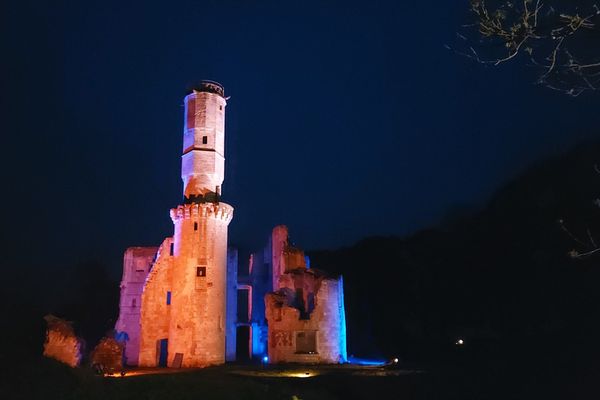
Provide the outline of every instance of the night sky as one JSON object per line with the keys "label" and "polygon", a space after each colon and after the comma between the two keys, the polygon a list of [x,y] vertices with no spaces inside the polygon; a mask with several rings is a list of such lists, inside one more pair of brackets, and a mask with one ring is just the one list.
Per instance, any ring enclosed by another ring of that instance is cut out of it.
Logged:
{"label": "night sky", "polygon": [[171,2],[63,1],[43,2],[24,0],[1,6],[0,29],[2,39],[1,102],[4,266],[48,276],[49,271],[87,260],[105,263],[116,278],[120,275],[122,252],[130,245],[157,245],[173,232],[168,210],[181,202],[180,160],[183,122],[183,99],[190,84],[205,78],[223,83],[229,100],[226,117],[226,178],[223,188],[224,200],[236,208],[230,228],[230,242],[247,250],[262,246],[273,225],[287,223],[295,243],[307,249],[344,247],[370,235],[406,235],[433,225],[463,210],[478,209],[507,180],[541,158],[562,152],[587,139],[598,137],[598,101],[594,94],[571,98],[534,85],[534,72],[521,62],[486,68],[445,48],[454,45],[461,25],[468,23],[467,2],[379,1],[309,2],[181,1]]}

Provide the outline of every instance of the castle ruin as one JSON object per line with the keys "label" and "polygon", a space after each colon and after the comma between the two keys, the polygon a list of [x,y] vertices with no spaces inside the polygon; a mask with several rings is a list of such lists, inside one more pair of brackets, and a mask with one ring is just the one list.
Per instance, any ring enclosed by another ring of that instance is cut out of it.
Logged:
{"label": "castle ruin", "polygon": [[250,257],[249,274],[238,276],[238,251],[227,247],[228,226],[233,216],[233,207],[220,201],[224,172],[224,128],[226,99],[223,87],[216,82],[202,81],[184,98],[185,114],[181,175],[183,182],[183,203],[170,211],[175,233],[156,247],[131,247],[126,250],[124,256],[119,318],[115,327],[117,334],[125,343],[125,364],[149,367],[202,367],[237,360],[268,357],[271,362],[337,363],[346,361],[346,339],[342,279],[311,268],[303,252],[290,245],[286,226],[279,226],[274,229],[266,248]]}

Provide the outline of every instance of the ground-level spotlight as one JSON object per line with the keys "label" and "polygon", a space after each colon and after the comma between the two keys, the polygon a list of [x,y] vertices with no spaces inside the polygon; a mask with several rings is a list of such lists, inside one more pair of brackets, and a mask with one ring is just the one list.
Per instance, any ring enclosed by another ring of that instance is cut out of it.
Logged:
{"label": "ground-level spotlight", "polygon": [[398,364],[399,360],[399,358],[395,358],[392,360],[394,364]]}
{"label": "ground-level spotlight", "polygon": [[459,338],[455,343],[455,345],[459,346],[463,346],[464,344],[464,340]]}
{"label": "ground-level spotlight", "polygon": [[264,356],[262,359],[263,364],[268,364],[269,360],[269,357],[268,356]]}
{"label": "ground-level spotlight", "polygon": [[291,372],[287,374],[286,375],[290,377],[299,378],[308,378],[316,376],[317,374],[310,371],[305,371],[307,372]]}

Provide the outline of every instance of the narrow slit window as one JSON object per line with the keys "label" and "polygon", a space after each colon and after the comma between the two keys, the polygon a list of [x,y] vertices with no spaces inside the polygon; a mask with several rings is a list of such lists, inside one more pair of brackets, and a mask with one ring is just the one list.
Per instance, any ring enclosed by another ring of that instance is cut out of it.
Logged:
{"label": "narrow slit window", "polygon": [[132,307],[136,307],[136,299],[134,298],[133,297],[131,305]]}
{"label": "narrow slit window", "polygon": [[222,112],[223,107],[221,104],[219,107],[219,111],[220,109]]}
{"label": "narrow slit window", "polygon": [[202,144],[207,144],[208,138],[207,136],[203,136],[202,139]]}
{"label": "narrow slit window", "polygon": [[206,267],[199,266],[198,265],[196,273],[197,272],[196,276],[199,277],[205,277],[206,275]]}
{"label": "narrow slit window", "polygon": [[174,243],[171,243],[170,246],[170,255],[173,256],[174,254]]}
{"label": "narrow slit window", "polygon": [[198,229],[198,223],[196,222],[194,222],[194,231],[197,231]]}
{"label": "narrow slit window", "polygon": [[171,304],[171,292],[169,291],[167,291],[166,296],[166,304],[169,305]]}

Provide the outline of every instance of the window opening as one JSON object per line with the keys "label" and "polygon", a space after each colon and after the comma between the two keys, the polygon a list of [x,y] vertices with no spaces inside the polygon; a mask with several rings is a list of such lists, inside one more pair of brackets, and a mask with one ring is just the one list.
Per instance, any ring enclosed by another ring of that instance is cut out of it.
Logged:
{"label": "window opening", "polygon": [[296,353],[305,354],[316,354],[316,331],[301,331],[296,333]]}

